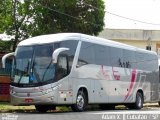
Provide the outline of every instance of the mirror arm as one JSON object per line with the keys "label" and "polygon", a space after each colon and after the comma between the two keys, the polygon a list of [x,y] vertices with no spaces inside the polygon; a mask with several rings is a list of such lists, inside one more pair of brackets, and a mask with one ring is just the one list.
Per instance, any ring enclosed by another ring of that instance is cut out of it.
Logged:
{"label": "mirror arm", "polygon": [[61,52],[69,50],[69,48],[59,48],[55,50],[52,55],[52,59],[53,63],[57,63],[57,61],[59,53],[61,53]]}
{"label": "mirror arm", "polygon": [[16,53],[14,52],[6,54],[2,57],[2,68],[5,68],[6,58],[7,58],[14,55]]}

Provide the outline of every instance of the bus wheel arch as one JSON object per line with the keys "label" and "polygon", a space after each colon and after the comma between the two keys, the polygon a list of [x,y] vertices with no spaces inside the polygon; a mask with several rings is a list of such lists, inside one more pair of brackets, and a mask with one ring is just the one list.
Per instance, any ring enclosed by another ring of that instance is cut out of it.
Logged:
{"label": "bus wheel arch", "polygon": [[88,104],[88,93],[87,88],[83,87],[79,88],[79,89],[77,93],[76,99],[76,103],[72,105],[71,106],[72,110],[76,112],[81,112],[85,110]]}

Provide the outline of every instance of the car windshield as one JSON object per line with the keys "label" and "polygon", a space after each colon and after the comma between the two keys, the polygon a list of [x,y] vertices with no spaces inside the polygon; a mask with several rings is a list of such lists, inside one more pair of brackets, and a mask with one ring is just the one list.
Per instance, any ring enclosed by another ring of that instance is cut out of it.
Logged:
{"label": "car windshield", "polygon": [[52,59],[53,47],[54,49],[53,45],[39,45],[35,46],[19,46],[16,51],[13,67],[12,74],[12,79],[14,83],[23,84],[32,84],[41,83],[49,81],[54,80],[55,71],[55,67],[53,63],[52,65]]}

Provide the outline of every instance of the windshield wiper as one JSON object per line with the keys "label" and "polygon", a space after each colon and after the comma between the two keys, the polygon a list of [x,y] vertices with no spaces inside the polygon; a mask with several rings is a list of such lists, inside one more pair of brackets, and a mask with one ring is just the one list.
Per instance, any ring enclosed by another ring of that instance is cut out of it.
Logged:
{"label": "windshield wiper", "polygon": [[35,58],[32,62],[30,75],[32,75],[32,78],[35,74],[35,77],[38,83],[41,83],[39,76],[35,68],[35,63],[36,65],[35,60]]}
{"label": "windshield wiper", "polygon": [[20,73],[20,77],[18,81],[18,85],[22,79],[22,78],[24,74],[24,72],[17,69]]}
{"label": "windshield wiper", "polygon": [[51,60],[45,71],[43,75],[42,80],[43,81],[46,74],[48,70],[52,63],[52,58]]}
{"label": "windshield wiper", "polygon": [[30,66],[31,63],[31,60],[29,58],[26,69],[26,72],[29,76],[30,72],[31,66],[30,68],[31,64]]}

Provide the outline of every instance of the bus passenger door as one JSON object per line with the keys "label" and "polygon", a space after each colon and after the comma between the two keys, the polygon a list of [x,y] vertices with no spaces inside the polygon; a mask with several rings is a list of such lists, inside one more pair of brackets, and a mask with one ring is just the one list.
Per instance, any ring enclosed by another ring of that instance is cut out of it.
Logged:
{"label": "bus passenger door", "polygon": [[59,84],[58,91],[58,103],[69,103],[73,100],[72,99],[69,95],[68,90],[69,89],[68,86],[69,86],[68,81],[69,80],[68,73],[69,75],[68,66],[68,59],[67,55],[60,54],[58,58],[57,67],[56,75],[56,79],[57,79]]}

